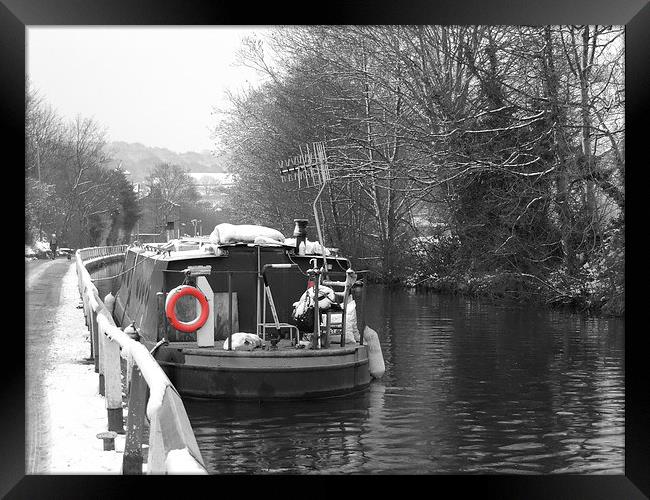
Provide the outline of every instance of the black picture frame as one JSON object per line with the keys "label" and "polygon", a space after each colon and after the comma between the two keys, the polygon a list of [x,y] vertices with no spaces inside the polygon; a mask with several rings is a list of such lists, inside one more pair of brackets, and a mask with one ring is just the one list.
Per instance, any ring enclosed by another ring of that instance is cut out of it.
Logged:
{"label": "black picture frame", "polygon": [[[430,476],[418,478],[418,487],[423,486],[425,494],[448,491],[455,497],[471,492],[484,497],[507,498],[621,498],[632,499],[650,497],[650,376],[646,367],[643,326],[628,321],[644,297],[642,291],[634,293],[632,283],[639,280],[644,267],[640,249],[633,241],[642,233],[643,213],[639,198],[644,187],[642,174],[647,162],[644,148],[646,123],[649,119],[650,67],[647,56],[650,45],[650,6],[646,0],[568,0],[536,1],[496,0],[453,0],[396,2],[380,1],[330,1],[317,4],[282,4],[272,1],[258,6],[243,2],[160,0],[125,1],[121,0],[0,0],[0,118],[3,122],[4,151],[15,153],[5,158],[3,172],[17,175],[24,155],[24,111],[25,39],[26,27],[40,25],[165,25],[380,24],[626,24],[626,188],[627,194],[626,227],[637,227],[626,234],[626,281],[628,289],[625,322],[633,328],[626,332],[626,360],[625,475],[555,475],[531,476],[482,475]],[[105,476],[25,476],[24,336],[5,318],[4,335],[5,359],[0,422],[3,438],[0,472],[0,494],[9,498],[107,498],[132,495],[132,486],[158,486],[173,494],[168,480],[143,482],[145,478]],[[189,496],[205,488],[213,494],[237,495],[240,488],[246,490],[248,479],[213,477],[207,478],[178,478],[175,483],[180,493]],[[316,484],[333,478],[300,477],[282,482],[296,494],[311,494],[322,487]],[[362,486],[379,490],[394,484],[405,487],[410,478],[373,477]],[[253,482],[258,488],[267,488],[276,482],[274,477],[265,476]],[[16,218],[13,234],[20,234],[20,218]],[[355,479],[339,477],[347,489]],[[8,318],[13,318],[12,307],[6,304]],[[226,494],[224,483],[231,487]]]}

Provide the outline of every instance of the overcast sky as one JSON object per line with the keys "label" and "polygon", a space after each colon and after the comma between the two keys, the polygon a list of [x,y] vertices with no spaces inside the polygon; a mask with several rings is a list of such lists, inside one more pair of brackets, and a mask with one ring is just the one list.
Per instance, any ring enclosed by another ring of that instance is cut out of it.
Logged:
{"label": "overcast sky", "polygon": [[78,114],[94,118],[106,127],[109,140],[143,143],[148,146],[164,147],[179,152],[213,149],[210,131],[214,124],[213,107],[225,104],[224,90],[259,84],[259,76],[252,70],[236,65],[235,53],[240,44],[241,37],[269,29],[262,27],[153,27],[149,28],[95,27],[29,27],[27,34],[27,72],[32,84],[60,115],[70,119]]}

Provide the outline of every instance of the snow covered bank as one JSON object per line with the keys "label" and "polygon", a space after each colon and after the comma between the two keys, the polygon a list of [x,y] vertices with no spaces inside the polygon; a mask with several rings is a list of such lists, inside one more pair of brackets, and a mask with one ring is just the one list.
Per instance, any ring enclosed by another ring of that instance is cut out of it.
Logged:
{"label": "snow covered bank", "polygon": [[25,244],[25,258],[27,261],[32,260],[39,258],[44,259],[48,257],[48,254],[51,250],[49,242],[45,241],[36,241],[31,245]]}
{"label": "snow covered bank", "polygon": [[45,389],[48,395],[50,435],[49,463],[44,473],[121,474],[125,435],[118,435],[115,441],[115,451],[104,451],[102,441],[95,436],[107,429],[107,415],[104,398],[98,394],[98,377],[94,370],[94,363],[87,361],[90,354],[89,333],[84,323],[83,310],[76,307],[80,303],[75,266],[71,265],[62,282],[60,307],[55,318],[55,324],[52,334],[51,357],[51,368],[44,378]]}

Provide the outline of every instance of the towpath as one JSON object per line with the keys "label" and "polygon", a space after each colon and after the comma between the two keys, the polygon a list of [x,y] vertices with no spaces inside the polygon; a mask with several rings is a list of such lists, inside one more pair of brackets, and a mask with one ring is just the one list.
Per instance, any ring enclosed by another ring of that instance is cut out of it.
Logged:
{"label": "towpath", "polygon": [[60,258],[55,260],[37,260],[26,263],[26,285],[25,289],[26,317],[25,339],[26,395],[26,474],[53,473],[119,473],[123,446],[123,436],[118,436],[115,452],[103,452],[101,441],[94,436],[106,429],[106,412],[103,398],[97,394],[97,376],[94,372],[94,364],[89,359],[90,345],[78,294],[75,267],[69,260]]}
{"label": "towpath", "polygon": [[26,473],[45,472],[48,463],[49,419],[43,384],[44,373],[51,368],[50,344],[56,313],[59,306],[61,283],[62,278],[70,266],[69,260],[57,259],[53,260],[34,260],[26,263],[26,285],[25,292],[26,314],[25,344],[26,394]]}

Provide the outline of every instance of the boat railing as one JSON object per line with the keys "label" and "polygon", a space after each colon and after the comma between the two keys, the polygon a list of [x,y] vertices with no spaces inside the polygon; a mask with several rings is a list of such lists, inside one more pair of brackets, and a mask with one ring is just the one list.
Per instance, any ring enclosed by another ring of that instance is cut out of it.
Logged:
{"label": "boat railing", "polygon": [[[180,396],[160,366],[143,344],[133,339],[115,325],[112,315],[112,303],[103,303],[85,265],[86,261],[123,254],[128,246],[123,246],[85,248],[76,251],[76,267],[79,291],[82,297],[84,313],[91,337],[91,355],[95,362],[95,370],[99,375],[99,393],[105,397],[109,433],[126,433],[122,468],[122,474],[142,474],[143,455],[142,451],[146,417],[149,423],[147,474],[207,474],[206,469],[185,409]],[[125,430],[122,409],[122,389],[128,396],[128,414]],[[122,363],[120,358],[124,359],[127,368],[124,389],[122,382]]]}

